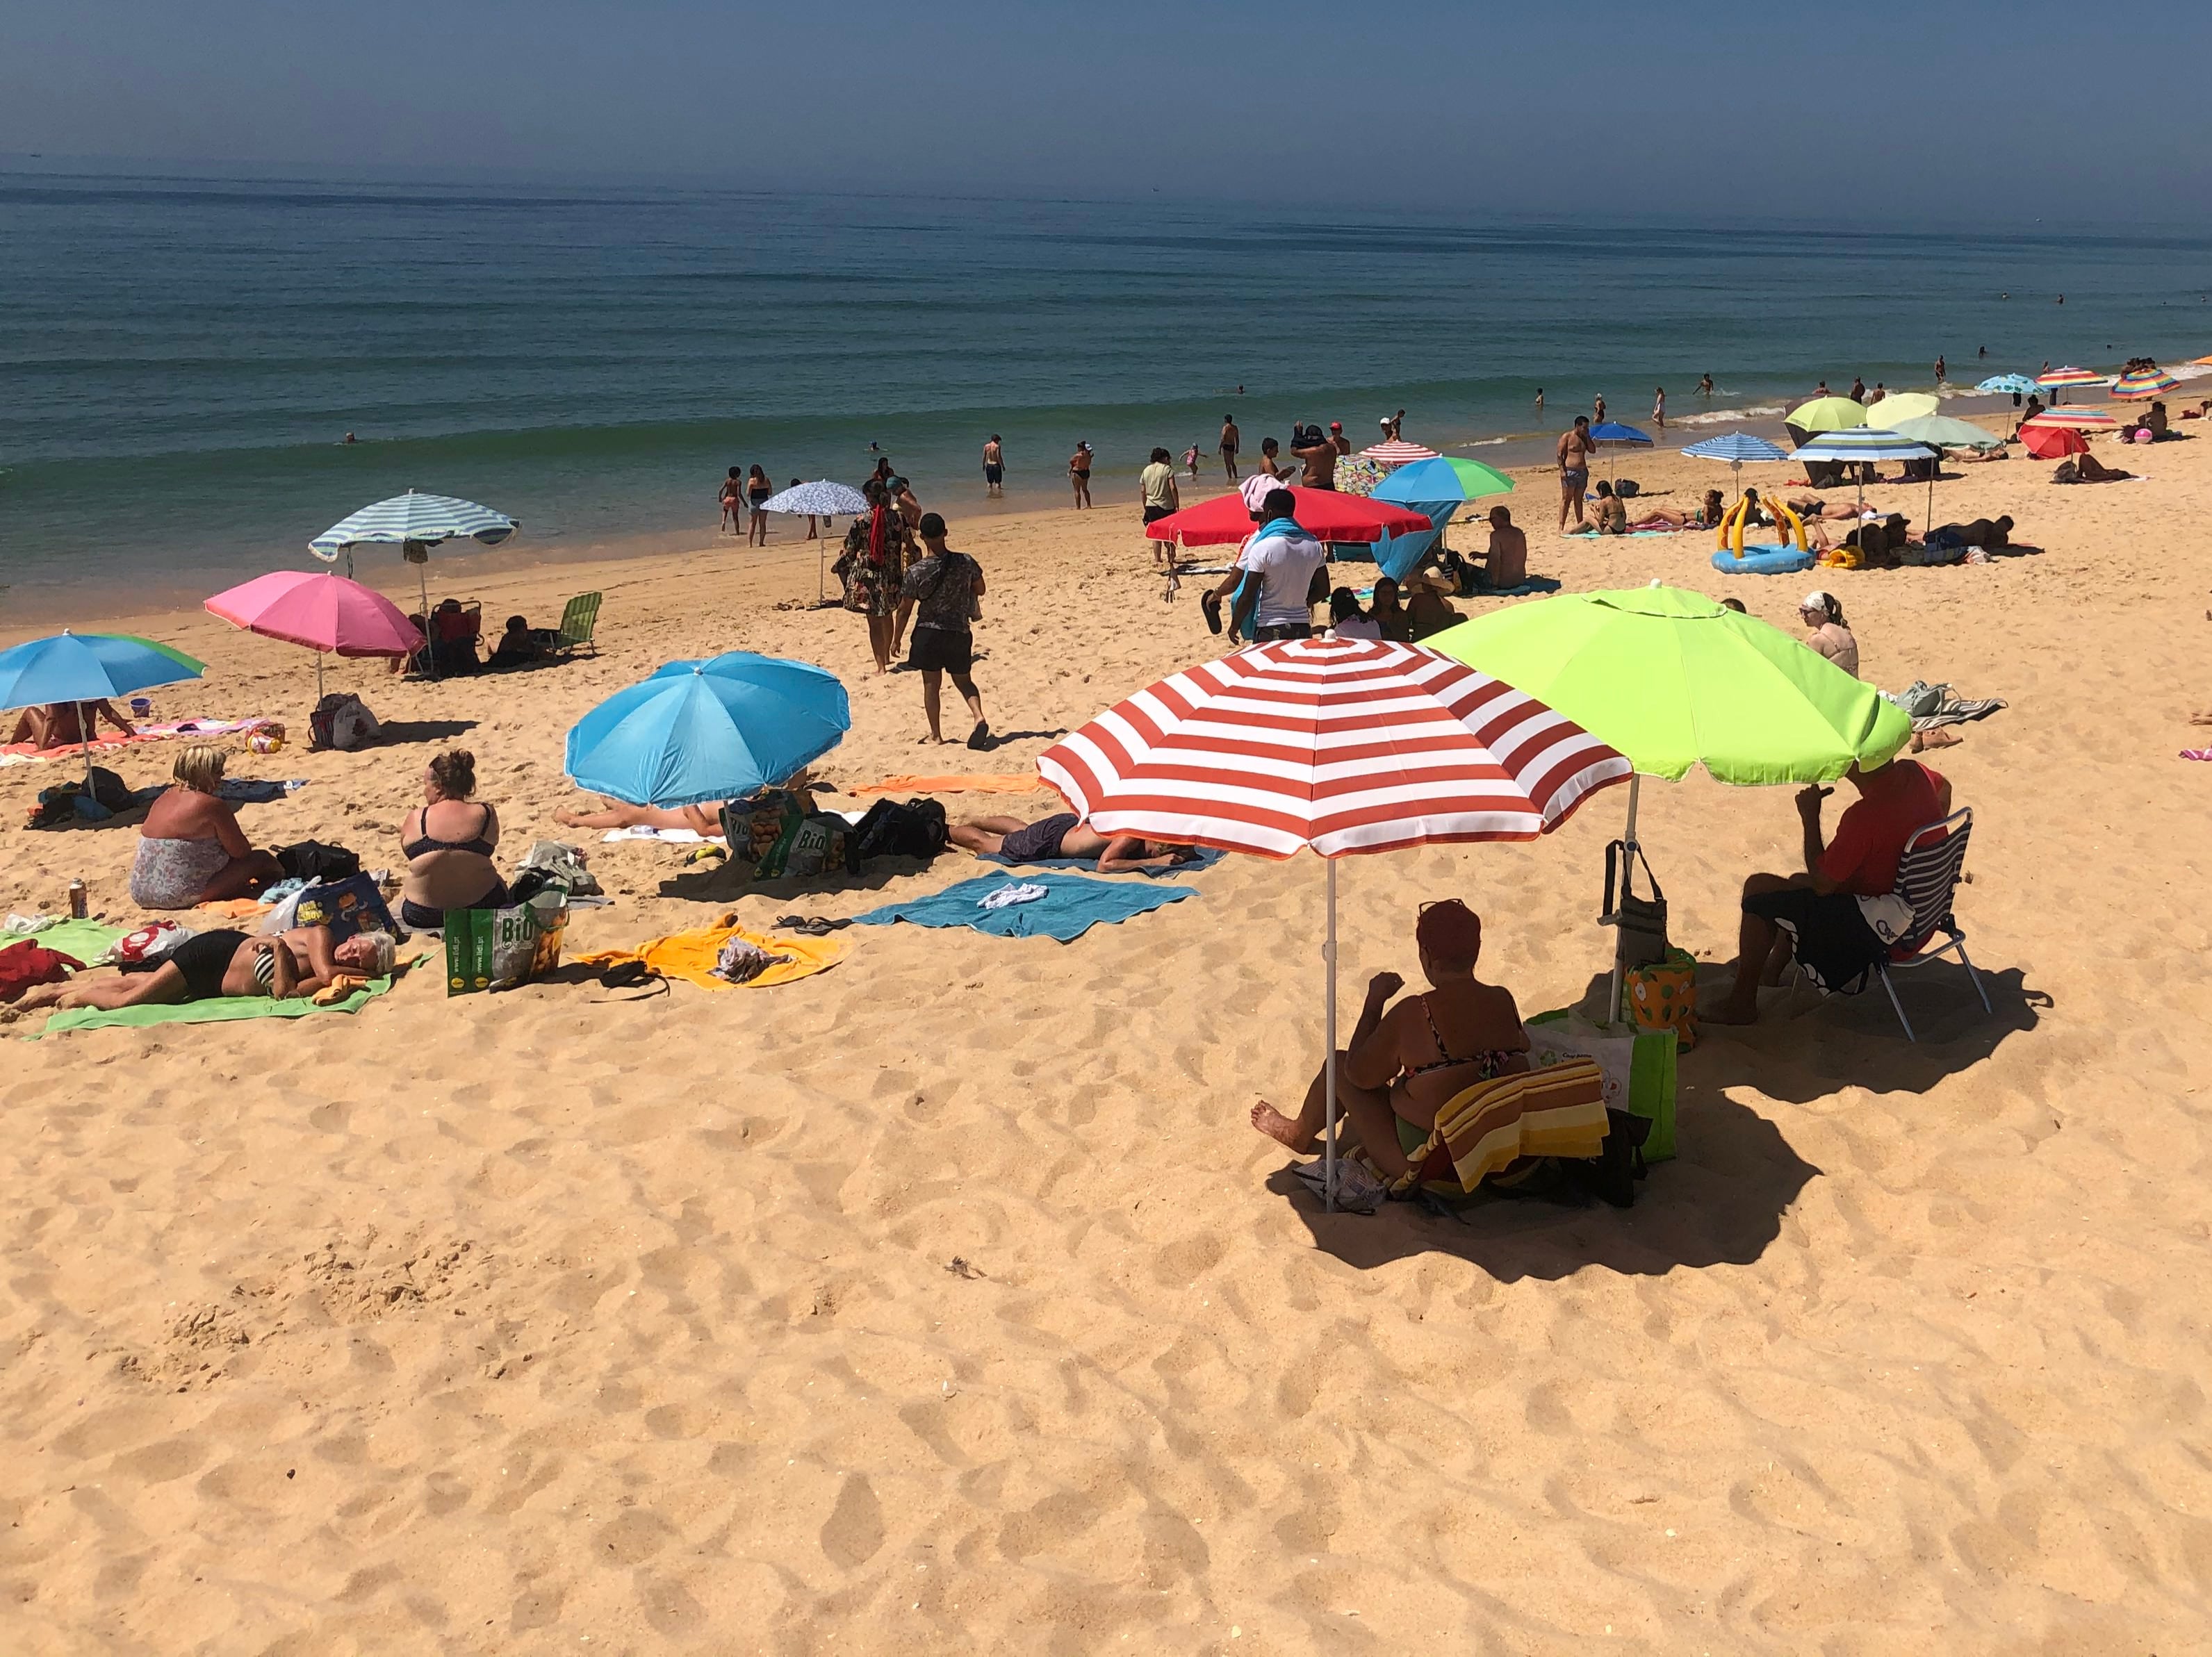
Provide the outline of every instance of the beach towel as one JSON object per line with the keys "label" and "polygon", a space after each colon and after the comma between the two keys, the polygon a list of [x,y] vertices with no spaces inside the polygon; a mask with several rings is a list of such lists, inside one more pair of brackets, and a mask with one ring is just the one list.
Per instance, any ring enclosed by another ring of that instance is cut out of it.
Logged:
{"label": "beach towel", "polygon": [[1055,872],[1038,875],[1025,882],[1046,888],[1043,898],[990,911],[976,907],[985,896],[1007,884],[1012,877],[990,875],[963,882],[930,897],[880,907],[854,918],[857,925],[887,926],[900,921],[936,928],[963,926],[1001,937],[1048,937],[1066,944],[1097,925],[1119,923],[1164,905],[1199,895],[1192,889],[1117,881]]}
{"label": "beach towel", "polygon": [[1603,1074],[1595,1059],[1579,1057],[1530,1071],[1492,1078],[1468,1088],[1437,1111],[1435,1128],[1427,1133],[1400,1120],[1401,1146],[1413,1167],[1392,1183],[1392,1193],[1402,1195],[1418,1183],[1442,1181],[1472,1193],[1484,1179],[1524,1156],[1595,1157],[1602,1153],[1608,1130]]}
{"label": "beach towel", "polygon": [[[736,925],[734,914],[726,914],[713,926],[650,939],[633,947],[573,956],[573,963],[600,968],[636,961],[664,976],[682,978],[707,989],[768,987],[793,981],[823,972],[842,960],[851,946],[842,939],[760,932]],[[782,959],[738,984],[714,974],[726,946],[736,938]]]}
{"label": "beach towel", "polygon": [[858,786],[841,791],[855,798],[882,794],[929,794],[967,792],[1024,794],[1042,791],[1046,786],[1033,774],[926,776],[896,775],[872,785]]}
{"label": "beach towel", "polygon": [[[1096,859],[1012,859],[1000,854],[974,853],[977,860],[1006,867],[1095,870]],[[1212,866],[1228,854],[1218,847],[1199,847],[1195,859],[1183,863],[1133,871],[1152,878],[1171,878]]]}
{"label": "beach towel", "polygon": [[36,939],[42,946],[86,962],[94,962],[125,935],[125,930],[94,920],[63,920],[36,932]]}
{"label": "beach towel", "polygon": [[[263,716],[240,720],[196,719],[137,725],[136,734],[128,737],[112,731],[93,739],[88,745],[93,752],[107,752],[130,746],[187,737],[205,737],[249,731],[276,722]],[[0,746],[0,765],[76,760],[84,750],[78,744],[40,750],[27,742]]]}
{"label": "beach towel", "polygon": [[669,844],[691,846],[707,843],[725,844],[717,838],[703,835],[697,831],[685,828],[657,828],[643,825],[632,825],[625,828],[606,830],[601,837],[603,844],[629,841],[653,841]]}
{"label": "beach towel", "polygon": [[85,1008],[57,1011],[49,1016],[42,1030],[28,1033],[27,1040],[55,1032],[119,1027],[146,1027],[172,1023],[199,1023],[273,1017],[295,1018],[327,1012],[355,1013],[374,998],[387,992],[398,974],[373,980],[326,1006],[299,996],[278,1001],[264,996],[219,997],[173,1005],[145,1005],[109,1011]]}

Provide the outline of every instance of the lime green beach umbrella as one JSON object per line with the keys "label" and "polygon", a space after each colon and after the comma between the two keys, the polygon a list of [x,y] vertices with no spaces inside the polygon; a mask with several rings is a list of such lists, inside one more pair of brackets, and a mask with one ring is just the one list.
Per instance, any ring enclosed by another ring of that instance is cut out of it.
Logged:
{"label": "lime green beach umbrella", "polygon": [[1808,434],[1818,434],[1860,427],[1869,423],[1864,406],[1849,398],[1832,396],[1804,403],[1790,413],[1784,424]]}
{"label": "lime green beach umbrella", "polygon": [[[1655,585],[1650,588],[1564,595],[1498,610],[1436,634],[1423,642],[1537,699],[1629,758],[1632,766],[1623,865],[1632,866],[1638,853],[1635,825],[1641,774],[1677,780],[1698,764],[1723,783],[1749,786],[1832,781],[1856,762],[1872,768],[1890,760],[1911,738],[1911,720],[1903,710],[1788,634],[1692,592]],[[1622,972],[1616,955],[1613,1005],[1619,1009]],[[1620,896],[1629,895],[1629,876],[1623,873]]]}

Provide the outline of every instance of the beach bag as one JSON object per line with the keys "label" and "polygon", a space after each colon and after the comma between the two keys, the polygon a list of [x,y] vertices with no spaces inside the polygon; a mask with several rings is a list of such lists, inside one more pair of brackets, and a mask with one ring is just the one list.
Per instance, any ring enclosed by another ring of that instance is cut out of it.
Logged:
{"label": "beach bag", "polygon": [[1635,861],[1641,865],[1653,895],[1648,899],[1630,895],[1620,899],[1617,909],[1611,907],[1620,889],[1620,861],[1628,855],[1625,841],[1614,841],[1607,846],[1606,854],[1605,918],[1618,929],[1617,957],[1624,967],[1632,968],[1652,965],[1665,960],[1668,954],[1667,901],[1639,847]]}
{"label": "beach bag", "polygon": [[853,826],[841,816],[809,810],[803,798],[789,790],[769,789],[725,804],[720,814],[721,828],[729,847],[731,862],[751,878],[764,879],[853,871]]}
{"label": "beach bag", "polygon": [[362,872],[360,856],[342,847],[310,840],[275,848],[273,854],[286,878],[299,878],[314,882],[343,880]]}
{"label": "beach bag", "polygon": [[565,896],[550,889],[525,903],[495,908],[446,911],[444,930],[448,997],[513,987],[558,968],[568,914]]}
{"label": "beach bag", "polygon": [[1662,962],[1630,969],[1625,975],[1624,987],[1629,1022],[1639,1031],[1674,1030],[1679,1053],[1692,1050],[1698,1042],[1696,961],[1687,951],[1670,947]]}
{"label": "beach bag", "polygon": [[397,939],[400,933],[374,878],[367,873],[356,873],[341,879],[316,881],[302,889],[291,901],[293,926],[328,926],[335,944],[366,932],[381,932]]}
{"label": "beach bag", "polygon": [[852,829],[852,851],[856,867],[864,867],[868,858],[881,856],[913,858],[927,863],[943,852],[950,839],[945,808],[939,800],[916,798],[902,803],[885,798],[876,801]]}
{"label": "beach bag", "polygon": [[350,751],[375,740],[380,733],[381,725],[357,695],[349,693],[330,693],[319,701],[310,714],[310,750]]}
{"label": "beach bag", "polygon": [[94,965],[135,966],[156,964],[185,941],[196,935],[196,932],[174,921],[161,920],[138,928],[120,938],[97,958]]}
{"label": "beach bag", "polygon": [[1565,1009],[1541,1013],[1526,1021],[1525,1031],[1531,1043],[1528,1062],[1534,1070],[1582,1056],[1595,1059],[1604,1077],[1606,1107],[1642,1119],[1650,1126],[1641,1151],[1649,1161],[1664,1161],[1674,1156],[1678,1040],[1673,1029],[1642,1032],[1623,1025],[1597,1025]]}

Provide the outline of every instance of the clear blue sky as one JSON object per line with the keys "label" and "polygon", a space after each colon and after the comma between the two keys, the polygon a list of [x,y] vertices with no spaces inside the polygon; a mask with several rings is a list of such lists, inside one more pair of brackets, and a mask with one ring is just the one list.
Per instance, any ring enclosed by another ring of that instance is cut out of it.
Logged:
{"label": "clear blue sky", "polygon": [[778,6],[678,0],[81,0],[77,3],[0,5],[0,166],[26,154],[384,173],[439,172],[711,179],[744,186],[1090,197],[1285,199],[1315,207],[1364,202],[1578,218],[1596,212],[1911,222],[2201,222],[2212,204],[2212,4],[2189,3],[1747,5],[1712,0],[1565,7],[1403,0],[1385,7],[1213,0],[1094,5],[809,0]]}

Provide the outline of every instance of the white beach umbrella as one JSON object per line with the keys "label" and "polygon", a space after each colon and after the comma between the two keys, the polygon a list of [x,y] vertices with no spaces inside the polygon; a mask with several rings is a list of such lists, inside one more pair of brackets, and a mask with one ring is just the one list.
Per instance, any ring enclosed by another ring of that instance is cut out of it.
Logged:
{"label": "white beach umbrella", "polygon": [[352,549],[360,544],[398,544],[406,561],[416,564],[425,623],[429,618],[427,582],[428,549],[447,539],[466,537],[490,546],[503,543],[520,527],[520,521],[482,505],[459,498],[426,494],[412,489],[362,509],[310,541],[310,551],[328,564],[345,556],[347,577],[353,575]]}

